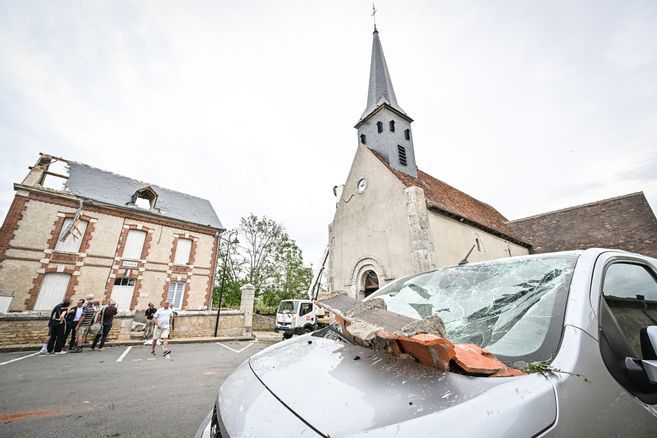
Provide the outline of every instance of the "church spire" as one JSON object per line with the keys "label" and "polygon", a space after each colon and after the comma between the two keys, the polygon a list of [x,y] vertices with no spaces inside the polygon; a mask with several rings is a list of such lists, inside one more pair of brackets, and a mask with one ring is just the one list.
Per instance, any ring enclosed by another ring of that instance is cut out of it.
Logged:
{"label": "church spire", "polygon": [[360,119],[365,118],[379,106],[385,103],[392,107],[403,114],[405,114],[397,102],[392,83],[383,51],[376,24],[374,25],[370,72],[367,106]]}
{"label": "church spire", "polygon": [[365,146],[374,151],[393,168],[414,177],[417,177],[417,170],[411,130],[412,119],[402,110],[397,101],[381,44],[378,31],[375,24],[374,29],[367,106],[356,126],[359,144]]}

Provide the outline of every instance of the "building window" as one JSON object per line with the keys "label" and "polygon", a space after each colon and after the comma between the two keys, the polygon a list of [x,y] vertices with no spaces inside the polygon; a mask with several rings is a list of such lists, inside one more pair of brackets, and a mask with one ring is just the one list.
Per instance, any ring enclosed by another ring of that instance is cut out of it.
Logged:
{"label": "building window", "polygon": [[366,136],[365,134],[361,134],[360,136],[360,140],[361,144],[366,144]]}
{"label": "building window", "polygon": [[410,140],[411,136],[410,138],[410,129],[406,129],[404,132],[405,138],[406,140]]}
{"label": "building window", "polygon": [[192,243],[192,239],[184,239],[180,238],[182,239],[178,239],[175,253],[174,264],[179,265],[187,265],[189,262],[191,250]]}
{"label": "building window", "polygon": [[155,208],[158,196],[157,192],[150,186],[147,186],[138,190],[133,194],[131,203],[136,206],[140,208],[147,209],[151,209]]}
{"label": "building window", "polygon": [[398,145],[398,151],[399,163],[404,166],[407,166],[407,161],[406,150],[404,146]]}
{"label": "building window", "polygon": [[78,219],[74,225],[73,218],[65,218],[63,224],[63,225],[56,243],[55,250],[65,252],[79,252],[82,240],[85,234],[87,226],[87,221],[85,221]]}
{"label": "building window", "polygon": [[114,285],[117,286],[135,286],[135,281],[137,280],[126,277],[115,278]]}
{"label": "building window", "polygon": [[378,133],[382,133],[383,131],[383,123],[379,121],[378,123],[377,121],[377,129]]}
{"label": "building window", "polygon": [[141,256],[146,235],[146,231],[134,230],[129,230],[126,240],[122,255],[122,258],[131,259],[141,259]]}
{"label": "building window", "polygon": [[392,120],[389,123],[389,128],[391,132],[395,132],[395,122],[396,121]]}
{"label": "building window", "polygon": [[168,296],[167,298],[173,308],[180,309],[182,305],[184,293],[185,283],[181,282],[172,282],[169,286]]}
{"label": "building window", "polygon": [[57,304],[61,303],[65,296],[71,276],[69,274],[61,273],[47,273],[44,277],[34,308],[34,310],[52,310]]}

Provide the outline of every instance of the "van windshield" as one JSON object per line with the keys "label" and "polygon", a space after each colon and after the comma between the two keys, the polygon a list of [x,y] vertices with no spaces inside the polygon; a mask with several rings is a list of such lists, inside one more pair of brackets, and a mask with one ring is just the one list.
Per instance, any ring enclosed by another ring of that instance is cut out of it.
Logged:
{"label": "van windshield", "polygon": [[485,348],[506,362],[551,360],[555,354],[560,341],[567,295],[578,254],[554,255],[503,259],[489,262],[440,269],[396,281],[378,291],[366,299],[381,298],[386,302],[387,310],[420,320],[432,315],[439,315],[445,323],[446,338],[455,343],[473,343]]}
{"label": "van windshield", "polygon": [[277,313],[290,314],[295,314],[297,308],[298,302],[292,301],[282,301],[279,305]]}

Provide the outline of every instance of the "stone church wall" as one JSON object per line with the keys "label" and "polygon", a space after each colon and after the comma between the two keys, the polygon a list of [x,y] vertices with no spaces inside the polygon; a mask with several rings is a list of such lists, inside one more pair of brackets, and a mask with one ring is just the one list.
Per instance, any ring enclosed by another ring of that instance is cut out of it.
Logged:
{"label": "stone church wall", "polygon": [[[525,255],[529,253],[528,249],[471,226],[437,213],[429,211],[430,236],[435,248],[435,256],[433,260],[435,267],[442,267],[456,265],[464,258],[472,246],[476,245],[468,259],[471,262],[490,260],[512,256]],[[477,238],[480,242],[477,248]]]}

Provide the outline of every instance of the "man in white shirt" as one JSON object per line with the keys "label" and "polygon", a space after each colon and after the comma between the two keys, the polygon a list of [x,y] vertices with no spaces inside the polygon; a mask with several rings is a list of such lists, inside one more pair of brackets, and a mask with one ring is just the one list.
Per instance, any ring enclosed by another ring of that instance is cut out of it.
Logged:
{"label": "man in white shirt", "polygon": [[153,338],[151,355],[155,355],[155,349],[158,339],[162,339],[163,345],[163,356],[168,356],[171,352],[168,348],[168,340],[170,324],[174,312],[170,307],[170,303],[168,300],[163,303],[163,308],[158,309],[154,315],[153,320],[155,327],[153,334]]}

